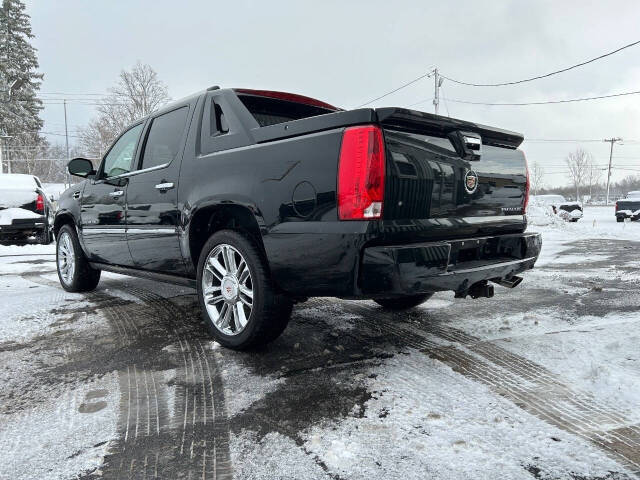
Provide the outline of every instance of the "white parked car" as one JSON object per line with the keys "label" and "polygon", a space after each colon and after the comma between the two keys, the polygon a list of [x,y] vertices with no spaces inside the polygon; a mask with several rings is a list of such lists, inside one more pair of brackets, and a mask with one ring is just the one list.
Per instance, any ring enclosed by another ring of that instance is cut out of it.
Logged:
{"label": "white parked car", "polygon": [[52,237],[54,207],[47,196],[39,179],[33,175],[19,174],[0,174],[0,243],[22,244],[34,239],[43,244],[50,244]]}
{"label": "white parked car", "polygon": [[550,195],[541,195],[531,196],[530,200],[530,204],[551,209],[554,214],[567,221],[576,222],[583,217],[583,210],[580,204],[581,203],[568,201],[561,195],[548,194]]}

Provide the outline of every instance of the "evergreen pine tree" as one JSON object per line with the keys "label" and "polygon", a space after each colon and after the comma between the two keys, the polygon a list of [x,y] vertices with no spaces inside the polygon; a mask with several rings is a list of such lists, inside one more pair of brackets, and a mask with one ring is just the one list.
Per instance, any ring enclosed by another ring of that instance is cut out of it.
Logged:
{"label": "evergreen pine tree", "polygon": [[[43,107],[41,101],[36,97],[43,75],[37,71],[39,67],[36,50],[30,43],[33,38],[29,16],[25,11],[25,4],[20,0],[3,0],[0,12],[0,131],[12,137],[7,141],[12,157],[24,157],[30,151],[29,157],[35,157],[36,150],[30,147],[37,146],[46,147],[46,141],[38,134],[44,123],[39,115]],[[22,86],[10,96],[9,87],[16,79],[24,82]],[[19,171],[20,167],[13,170]],[[28,146],[31,148],[19,148]]]}

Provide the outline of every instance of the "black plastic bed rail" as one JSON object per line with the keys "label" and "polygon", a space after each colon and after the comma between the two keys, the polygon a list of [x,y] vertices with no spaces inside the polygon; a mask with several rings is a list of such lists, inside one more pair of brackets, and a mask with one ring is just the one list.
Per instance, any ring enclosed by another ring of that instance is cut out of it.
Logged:
{"label": "black plastic bed rail", "polygon": [[522,134],[458,119],[440,116],[423,112],[401,108],[391,107],[376,109],[378,121],[383,127],[416,133],[444,137],[457,130],[474,132],[481,136],[483,144],[506,148],[515,149],[523,142],[524,138]]}

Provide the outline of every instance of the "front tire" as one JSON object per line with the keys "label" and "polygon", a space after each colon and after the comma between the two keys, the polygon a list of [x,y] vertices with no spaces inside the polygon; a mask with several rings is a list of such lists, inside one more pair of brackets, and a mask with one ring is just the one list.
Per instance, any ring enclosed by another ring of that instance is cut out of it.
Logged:
{"label": "front tire", "polygon": [[64,225],[60,230],[57,237],[56,248],[56,262],[58,275],[61,285],[66,291],[73,292],[85,292],[94,290],[98,284],[100,279],[101,271],[92,268],[89,264],[88,260],[83,252],[75,229],[69,225]]}
{"label": "front tire", "polygon": [[278,292],[269,274],[266,260],[253,239],[239,232],[231,230],[222,230],[212,235],[204,246],[198,264],[197,284],[199,300],[205,323],[211,335],[223,346],[237,350],[242,350],[263,345],[275,340],[284,330],[288,323],[292,309],[292,301]]}
{"label": "front tire", "polygon": [[384,308],[389,310],[400,311],[410,309],[420,305],[430,299],[433,294],[431,292],[426,294],[422,294],[400,297],[386,298],[374,299],[374,301]]}

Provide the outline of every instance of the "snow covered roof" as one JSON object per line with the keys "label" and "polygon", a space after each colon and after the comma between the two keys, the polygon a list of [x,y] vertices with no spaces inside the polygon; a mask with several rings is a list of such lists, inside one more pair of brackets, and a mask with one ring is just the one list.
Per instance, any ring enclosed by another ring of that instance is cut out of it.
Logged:
{"label": "snow covered roof", "polygon": [[29,188],[38,187],[34,176],[25,174],[0,174],[0,188]]}

